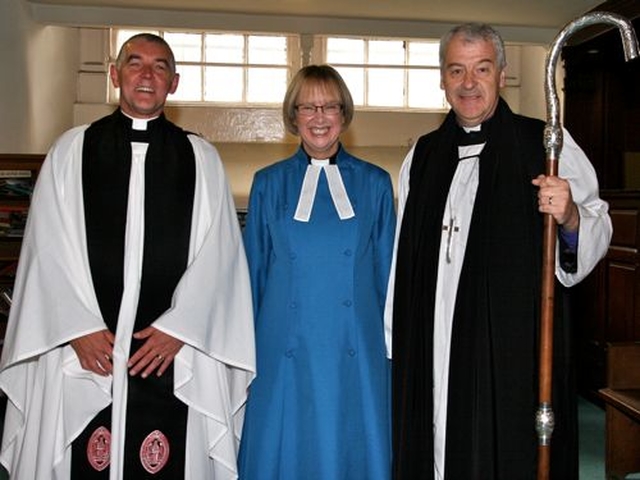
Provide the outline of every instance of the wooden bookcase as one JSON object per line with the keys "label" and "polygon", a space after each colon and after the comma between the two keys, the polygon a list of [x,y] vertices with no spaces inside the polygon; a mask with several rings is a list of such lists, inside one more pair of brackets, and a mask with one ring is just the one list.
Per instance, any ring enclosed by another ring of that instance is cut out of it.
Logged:
{"label": "wooden bookcase", "polygon": [[[613,229],[613,238],[605,258],[585,281],[571,289],[573,297],[579,388],[589,398],[598,399],[597,391],[606,386],[607,358],[608,345],[617,342],[640,342],[640,134],[640,60],[625,61],[619,31],[615,28],[607,28],[602,33],[563,49],[565,75],[564,88],[564,124],[590,159],[598,175],[601,197],[609,202]],[[633,18],[640,6],[640,2],[622,2],[635,9],[627,18]],[[636,17],[633,21],[635,31],[640,33],[640,18]]]}
{"label": "wooden bookcase", "polygon": [[21,247],[23,234],[33,188],[45,155],[41,154],[0,154],[0,340],[4,335],[14,280]]}

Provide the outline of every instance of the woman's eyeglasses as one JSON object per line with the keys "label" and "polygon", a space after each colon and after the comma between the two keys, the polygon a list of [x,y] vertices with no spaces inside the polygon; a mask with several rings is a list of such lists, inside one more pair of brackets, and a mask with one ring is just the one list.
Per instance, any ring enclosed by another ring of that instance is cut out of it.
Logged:
{"label": "woman's eyeglasses", "polygon": [[313,116],[318,111],[326,115],[332,116],[341,113],[343,106],[339,103],[331,103],[323,105],[303,104],[295,106],[297,113],[302,116]]}

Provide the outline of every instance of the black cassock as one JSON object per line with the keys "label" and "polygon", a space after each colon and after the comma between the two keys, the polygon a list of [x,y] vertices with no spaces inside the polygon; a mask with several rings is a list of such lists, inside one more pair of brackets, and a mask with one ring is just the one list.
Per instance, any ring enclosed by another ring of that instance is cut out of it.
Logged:
{"label": "black cassock", "polygon": [[[544,171],[543,122],[513,114],[501,99],[496,114],[482,125],[487,140],[480,157],[479,182],[457,294],[452,329],[445,460],[446,480],[532,480],[536,478],[537,446],[535,415],[538,403],[538,335],[542,249],[542,217],[537,208],[537,190],[530,181]],[[428,480],[434,478],[433,424],[433,318],[443,212],[458,159],[457,147],[460,130],[451,111],[439,129],[421,138],[416,146],[410,173],[409,193],[404,212],[398,246],[393,322],[393,414],[394,480]],[[552,479],[569,480],[578,478],[576,401],[570,345],[570,327],[561,314],[563,292],[557,292],[554,351],[554,409],[558,423],[552,440]],[[575,268],[575,258],[562,258],[563,269]]]}

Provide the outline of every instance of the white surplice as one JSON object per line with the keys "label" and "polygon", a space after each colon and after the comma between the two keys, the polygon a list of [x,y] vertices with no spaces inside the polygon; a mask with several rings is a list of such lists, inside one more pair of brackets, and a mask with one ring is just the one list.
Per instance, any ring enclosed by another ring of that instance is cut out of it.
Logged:
{"label": "white surplice", "polygon": [[[100,315],[88,262],[81,179],[83,137],[86,125],[64,133],[50,151],[42,167],[32,201],[14,289],[14,297],[0,368],[0,388],[9,396],[0,459],[13,479],[64,480],[70,476],[71,443],[97,413],[113,402],[111,480],[122,479],[122,453],[124,446],[128,354],[137,304],[143,244],[144,164],[146,145],[133,143],[127,225],[124,287],[113,358],[114,376],[101,377],[83,369],[68,341],[107,328]],[[175,290],[170,308],[154,321],[153,326],[185,342],[174,361],[174,394],[188,406],[185,476],[189,480],[237,478],[236,460],[248,386],[255,376],[254,335],[249,276],[235,208],[216,149],[205,140],[189,134],[195,155],[196,179],[188,265]]]}

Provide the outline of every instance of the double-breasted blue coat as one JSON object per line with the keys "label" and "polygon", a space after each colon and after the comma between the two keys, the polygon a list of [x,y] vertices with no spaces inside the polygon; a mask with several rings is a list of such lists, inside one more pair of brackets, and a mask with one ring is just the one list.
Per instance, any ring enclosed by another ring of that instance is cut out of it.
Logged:
{"label": "double-breasted blue coat", "polygon": [[379,167],[353,157],[341,147],[335,160],[356,215],[341,221],[331,198],[325,174],[321,173],[309,222],[296,221],[294,215],[309,160],[302,148],[292,157],[269,166],[256,173],[251,191],[244,237],[252,281],[257,347],[257,376],[250,388],[239,460],[240,478],[244,480],[372,480],[389,478],[391,449],[390,426],[390,364],[385,353],[383,311],[393,246],[395,219],[392,185],[389,174]]}

